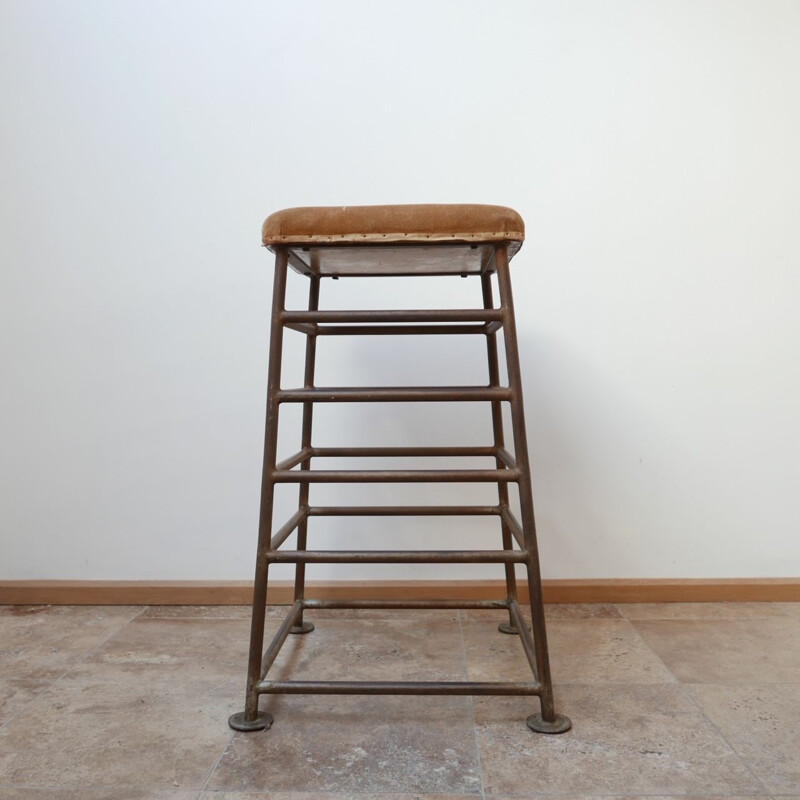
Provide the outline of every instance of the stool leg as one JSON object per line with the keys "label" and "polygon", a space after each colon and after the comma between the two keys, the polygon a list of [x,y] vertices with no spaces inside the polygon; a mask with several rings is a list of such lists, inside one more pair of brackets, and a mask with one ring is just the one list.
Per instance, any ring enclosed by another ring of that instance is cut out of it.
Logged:
{"label": "stool leg", "polygon": [[509,381],[509,387],[512,391],[511,408],[515,458],[520,473],[519,486],[523,533],[527,554],[526,562],[538,679],[541,686],[541,713],[532,715],[526,720],[528,727],[537,732],[546,733],[562,733],[571,729],[571,721],[566,716],[555,713],[546,631],[539,561],[536,537],[533,501],[527,445],[519,355],[507,249],[504,245],[496,251],[496,263],[501,307],[505,313],[503,329]]}
{"label": "stool leg", "polygon": [[[489,385],[496,388],[500,386],[497,340],[496,332],[487,334],[487,346]],[[500,401],[491,401],[491,407],[494,447],[499,448],[504,447],[504,436],[502,414],[502,406]],[[509,604],[517,599],[515,565],[507,562],[505,569],[507,596]],[[484,273],[481,278],[484,308],[489,310],[494,307],[490,274]],[[505,520],[501,516],[502,542],[504,550],[514,549],[511,533]],[[509,503],[507,483],[497,483],[499,504],[501,508],[508,508]],[[508,634],[518,634],[513,615],[509,608],[509,621],[498,626],[500,632]],[[496,464],[498,469],[503,467],[502,459],[496,458]]]}
{"label": "stool leg", "polygon": [[256,561],[248,670],[244,711],[233,715],[229,719],[229,726],[235,730],[246,731],[260,730],[271,726],[273,719],[271,715],[258,709],[259,696],[257,686],[261,678],[261,672],[268,578],[268,562],[265,557],[271,546],[274,487],[273,473],[276,463],[279,403],[275,397],[280,385],[283,336],[283,325],[279,316],[284,309],[288,256],[286,250],[279,250],[276,255],[272,307],[267,388],[267,405],[258,543]]}
{"label": "stool leg", "polygon": [[[314,381],[316,346],[317,335],[309,334],[306,338],[304,388],[314,388]],[[301,448],[306,449],[311,447],[313,408],[313,402],[304,402],[303,407]],[[304,600],[305,586],[305,563],[297,563],[295,574],[295,601]],[[310,276],[308,311],[317,311],[319,306],[320,277]],[[289,631],[293,634],[305,634],[314,630],[314,624],[303,620],[302,609],[296,623]],[[297,540],[297,551],[305,550],[307,546],[307,518],[303,518],[298,527]],[[299,493],[299,508],[308,507],[310,484],[305,482],[300,484]],[[310,470],[310,456],[301,462],[300,470]]]}

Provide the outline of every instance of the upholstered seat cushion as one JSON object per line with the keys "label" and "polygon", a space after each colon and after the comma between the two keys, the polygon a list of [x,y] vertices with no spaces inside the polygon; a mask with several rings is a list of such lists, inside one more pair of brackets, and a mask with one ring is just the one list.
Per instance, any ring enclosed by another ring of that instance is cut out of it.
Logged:
{"label": "upholstered seat cushion", "polygon": [[465,242],[522,242],[524,238],[524,222],[516,211],[502,206],[467,204],[422,204],[417,205],[344,206],[330,207],[304,207],[281,210],[269,216],[262,226],[262,240],[264,245],[351,244]]}

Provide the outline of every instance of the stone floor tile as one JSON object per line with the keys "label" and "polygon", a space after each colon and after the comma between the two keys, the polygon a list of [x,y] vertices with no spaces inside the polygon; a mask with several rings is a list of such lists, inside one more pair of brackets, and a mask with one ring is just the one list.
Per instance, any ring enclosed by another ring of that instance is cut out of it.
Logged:
{"label": "stone floor tile", "polygon": [[688,683],[735,683],[800,682],[800,621],[787,617],[777,617],[757,620],[641,620],[633,622],[645,641],[657,654],[679,680]]}
{"label": "stone floor tile", "polygon": [[463,680],[463,651],[460,627],[456,612],[445,612],[444,618],[412,620],[408,619],[375,619],[365,618],[350,620],[318,619],[313,633],[301,636],[290,636],[281,650],[270,677],[305,680]]}
{"label": "stone floor tile", "polygon": [[52,682],[48,679],[22,678],[0,678],[0,726],[22,710],[30,702],[45,688]]}
{"label": "stone floor tile", "polygon": [[[630,622],[620,619],[566,619],[553,618],[547,627],[551,666],[554,681],[561,683],[669,683],[675,680],[656,655],[645,644]],[[486,619],[482,622],[471,621],[463,623],[469,680],[527,680],[530,676],[530,669],[518,636],[499,633],[495,619]]]}
{"label": "stone floor tile", "polygon": [[[148,671],[148,676],[181,679],[185,682],[194,677],[221,675],[225,677],[241,675],[243,682],[247,661],[250,626],[248,621],[222,619],[138,618],[87,657],[86,664],[102,663],[115,667],[119,673],[139,675],[142,667],[159,668]],[[272,619],[266,630],[271,631],[277,628],[278,622]]]}
{"label": "stone floor tile", "polygon": [[[566,604],[545,604],[545,613],[547,621],[551,619],[622,619],[623,616],[615,605],[607,603],[595,604]],[[503,608],[487,610],[479,609],[461,610],[462,619],[466,621],[494,621],[496,625],[508,619],[508,612]],[[523,612],[529,617],[529,608],[527,604],[522,604]]]}
{"label": "stone floor tile", "polygon": [[[387,609],[310,609],[305,612],[306,618],[312,621],[318,619],[350,620],[367,619],[395,620],[400,619],[419,619],[444,620],[453,619],[453,613],[439,610]],[[178,618],[195,619],[199,618],[210,619],[251,619],[252,609],[251,605],[227,605],[225,606],[150,606],[141,614],[142,618],[152,618],[173,619]],[[290,611],[290,605],[271,605],[266,608],[266,618],[282,621]]]}
{"label": "stone floor tile", "polygon": [[572,718],[573,729],[566,734],[550,736],[532,733],[525,725],[525,718],[538,705],[535,700],[508,698],[476,698],[474,703],[484,787],[487,796],[518,795],[526,791],[531,795],[612,795],[630,797],[638,795],[760,795],[765,790],[678,684],[623,686],[560,686],[556,694],[556,708]]}
{"label": "stone floor tile", "polygon": [[111,635],[126,625],[140,613],[141,608],[125,606],[1,606],[0,611],[0,678],[27,678],[54,679]]}
{"label": "stone floor tile", "polygon": [[100,665],[76,678],[62,678],[0,730],[0,785],[36,786],[136,788],[144,783],[153,788],[198,790],[231,736],[225,719],[238,708],[232,697],[232,685],[194,680],[191,693],[187,687],[172,687],[152,678],[144,668],[139,678],[114,676],[107,665]]}
{"label": "stone floor tile", "polygon": [[135,620],[39,695],[25,710],[0,729],[0,785],[133,788],[144,784],[154,789],[199,791],[207,775],[232,736],[225,721],[242,704],[249,624],[241,620]]}
{"label": "stone floor tile", "polygon": [[545,604],[545,614],[547,620],[564,618],[575,619],[616,619],[624,617],[616,605],[609,603],[599,603],[597,604]]}
{"label": "stone floor tile", "polygon": [[717,620],[730,619],[755,619],[784,616],[775,603],[761,602],[744,603],[722,602],[704,602],[702,603],[640,603],[618,604],[618,608],[624,617],[631,620],[680,620],[703,619]]}
{"label": "stone floor tile", "polygon": [[262,700],[262,707],[273,713],[276,722],[269,731],[235,735],[210,780],[207,789],[245,792],[290,792],[355,794],[402,793],[480,795],[480,776],[468,697],[311,696],[284,696]]}
{"label": "stone floor tile", "polygon": [[122,788],[113,786],[105,787],[84,787],[74,788],[52,787],[21,787],[5,788],[0,785],[0,797],[4,800],[197,800],[198,791],[164,790],[142,787]]}
{"label": "stone floor tile", "polygon": [[775,603],[773,604],[781,613],[798,618],[800,618],[800,602],[786,602],[784,603]]}
{"label": "stone floor tile", "polygon": [[[155,605],[145,608],[140,618],[149,619],[153,618],[166,619],[182,618],[191,619],[251,619],[252,605],[214,605],[198,606],[176,605]],[[289,607],[281,606],[270,606],[267,611],[270,616],[278,614],[282,609],[284,614]]]}
{"label": "stone floor tile", "polygon": [[766,686],[741,686],[695,685],[687,687],[707,716],[716,726],[772,794],[800,794],[800,684],[777,684]]}

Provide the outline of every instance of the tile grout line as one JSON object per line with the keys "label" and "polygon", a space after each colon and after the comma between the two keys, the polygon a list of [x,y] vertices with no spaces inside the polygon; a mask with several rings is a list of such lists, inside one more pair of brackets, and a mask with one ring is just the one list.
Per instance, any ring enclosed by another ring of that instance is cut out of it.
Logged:
{"label": "tile grout line", "polygon": [[706,723],[721,739],[728,747],[745,769],[748,774],[754,779],[758,786],[762,787],[765,793],[769,795],[765,784],[753,771],[749,764],[739,752],[736,748],[734,748],[718,727],[713,723],[693,696],[687,689],[685,684],[676,676],[654,649],[649,646],[633,621],[629,621],[632,627],[643,644],[675,679],[675,684],[679,689],[680,693],[689,700],[692,705],[698,710],[702,718]]}
{"label": "tile grout line", "polygon": [[235,731],[230,731],[228,738],[219,755],[209,769],[206,776],[201,785],[196,800],[200,800],[216,770],[225,754],[230,746],[235,735]]}
{"label": "tile grout line", "polygon": [[[486,791],[483,772],[482,761],[482,755],[478,736],[474,710],[474,699],[471,695],[467,697],[470,718],[472,727],[475,750],[477,758],[478,775],[480,782],[480,794],[481,800],[486,800]],[[462,647],[463,669],[464,681],[468,680],[468,667],[466,655],[466,645],[463,628],[463,610],[457,610],[459,629]]]}
{"label": "tile grout line", "polygon": [[131,623],[140,617],[149,606],[142,606],[134,616],[122,625],[110,633],[92,648],[84,652],[83,656],[71,664],[57,677],[48,683],[27,702],[23,705],[21,709],[6,720],[0,726],[0,733],[10,723],[13,721],[34,702],[47,691],[53,687],[72,670],[84,662],[115,635],[125,628]]}
{"label": "tile grout line", "polygon": [[766,785],[753,770],[750,765],[734,746],[730,742],[720,729],[706,714],[703,708],[691,693],[684,688],[684,684],[681,684],[681,688],[692,704],[696,707],[707,724],[712,730],[716,732],[736,756],[757,784],[763,788],[766,795],[771,797],[772,793],[767,789]]}

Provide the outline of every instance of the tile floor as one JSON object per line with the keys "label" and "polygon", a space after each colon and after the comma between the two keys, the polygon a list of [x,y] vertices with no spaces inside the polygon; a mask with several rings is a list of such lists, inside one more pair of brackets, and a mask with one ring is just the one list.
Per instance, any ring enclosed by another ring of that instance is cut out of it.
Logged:
{"label": "tile floor", "polygon": [[[0,799],[5,800],[312,800],[423,800],[608,797],[777,798],[800,800],[800,604],[702,604],[549,606],[547,612],[558,708],[573,718],[574,730],[562,736],[533,735],[523,723],[538,701],[526,698],[262,697],[276,722],[270,731],[245,734],[230,732],[226,717],[241,708],[250,614],[243,607],[0,607]],[[529,674],[518,640],[495,630],[503,615],[495,612],[364,612],[313,613],[317,631],[306,637],[290,637],[275,667],[276,674],[309,679],[526,679]],[[287,609],[270,608],[267,633],[275,630]]]}

